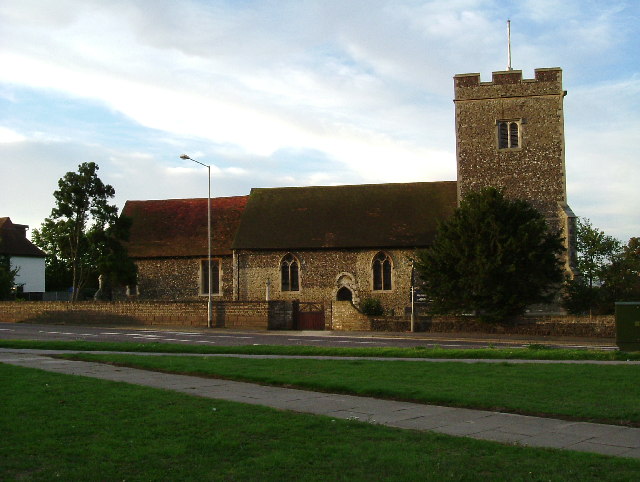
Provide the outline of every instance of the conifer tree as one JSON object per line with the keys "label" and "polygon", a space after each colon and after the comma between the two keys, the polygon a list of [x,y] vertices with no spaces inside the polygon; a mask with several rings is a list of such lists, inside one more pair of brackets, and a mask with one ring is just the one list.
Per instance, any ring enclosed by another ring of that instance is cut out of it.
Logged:
{"label": "conifer tree", "polygon": [[488,321],[505,321],[524,312],[528,305],[552,301],[563,278],[561,254],[564,250],[562,238],[559,233],[550,231],[543,216],[526,201],[506,199],[500,189],[486,188],[480,191],[469,193],[462,201],[452,217],[440,224],[433,244],[430,248],[418,252],[415,267],[434,313],[473,313]]}

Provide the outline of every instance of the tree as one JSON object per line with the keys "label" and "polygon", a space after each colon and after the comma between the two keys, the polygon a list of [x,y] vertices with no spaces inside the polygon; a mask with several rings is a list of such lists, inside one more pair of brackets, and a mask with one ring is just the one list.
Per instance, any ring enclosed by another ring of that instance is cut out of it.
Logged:
{"label": "tree", "polygon": [[600,302],[604,311],[612,313],[615,307],[615,302],[620,301],[636,301],[640,300],[640,238],[631,238],[626,246],[624,246],[621,252],[614,257],[612,261],[603,271],[601,276],[602,284],[600,288]]}
{"label": "tree", "polygon": [[452,217],[439,225],[433,244],[429,249],[418,251],[415,267],[427,296],[432,302],[432,310],[437,313],[476,312],[485,321],[505,321],[524,312],[528,305],[550,301],[555,297],[554,287],[563,281],[563,273],[561,255],[564,250],[563,241],[559,233],[550,231],[543,216],[524,200],[507,200],[501,191],[493,187],[466,195]]}
{"label": "tree", "polygon": [[615,301],[632,299],[638,291],[638,269],[640,265],[640,255],[638,251],[637,238],[632,238],[626,248],[620,241],[592,225],[588,218],[577,219],[576,247],[578,276],[566,282],[563,304],[567,311],[574,314],[613,314]]}
{"label": "tree", "polygon": [[94,286],[100,274],[111,280],[116,278],[129,283],[135,276],[135,268],[121,242],[128,240],[130,221],[118,215],[118,208],[107,201],[115,195],[114,187],[102,182],[97,175],[98,167],[94,162],[79,164],[77,172],[68,172],[58,182],[58,189],[53,193],[57,205],[52,209],[50,217],[45,220],[40,230],[34,230],[33,239],[35,244],[47,252],[47,275],[52,276],[54,283],[58,285],[70,281],[72,289],[72,301],[77,300],[81,289],[91,282]]}
{"label": "tree", "polygon": [[622,250],[621,242],[613,237],[607,235],[602,231],[592,226],[590,220],[585,218],[579,218],[577,221],[576,246],[577,254],[577,269],[582,277],[590,288],[601,283],[603,274],[606,268]]}
{"label": "tree", "polygon": [[18,268],[12,268],[11,265],[9,256],[0,255],[0,300],[9,299],[11,295],[12,290],[15,285],[15,278],[18,272]]}

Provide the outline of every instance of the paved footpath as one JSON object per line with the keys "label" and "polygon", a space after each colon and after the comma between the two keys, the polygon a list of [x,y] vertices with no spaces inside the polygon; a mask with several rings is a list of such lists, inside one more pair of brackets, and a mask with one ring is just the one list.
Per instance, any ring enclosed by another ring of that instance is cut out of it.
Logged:
{"label": "paved footpath", "polygon": [[434,432],[528,446],[548,447],[635,458],[640,458],[640,429],[610,425],[568,421],[495,412],[383,400],[371,398],[265,386],[249,383],[181,375],[175,375],[96,363],[56,359],[37,352],[2,350],[0,354],[0,362],[54,372],[122,382],[181,392],[190,395],[272,407],[277,409],[329,416],[335,418],[352,419],[399,428]]}

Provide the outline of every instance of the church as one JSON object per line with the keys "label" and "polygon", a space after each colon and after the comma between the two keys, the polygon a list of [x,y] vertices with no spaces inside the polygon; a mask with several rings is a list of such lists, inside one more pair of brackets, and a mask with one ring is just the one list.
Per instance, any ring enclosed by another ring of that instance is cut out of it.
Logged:
{"label": "church", "polygon": [[438,223],[452,215],[460,199],[468,192],[491,186],[503,189],[507,197],[527,200],[545,216],[551,227],[564,231],[568,261],[573,255],[575,217],[567,203],[566,194],[564,129],[562,73],[560,68],[536,69],[534,79],[522,79],[522,70],[493,71],[491,82],[482,82],[478,73],[454,76],[457,181],[251,189],[250,195],[211,199],[211,277],[208,273],[207,199],[127,201],[122,214],[133,219],[128,252],[138,265],[138,284],[134,292],[140,299],[192,300],[208,298],[210,279],[213,302],[281,300],[304,306],[323,314],[314,328],[329,327],[333,304],[348,301],[357,308],[365,298],[378,298],[387,314],[403,317],[410,307],[414,277],[412,259],[416,249],[428,247],[432,243]]}

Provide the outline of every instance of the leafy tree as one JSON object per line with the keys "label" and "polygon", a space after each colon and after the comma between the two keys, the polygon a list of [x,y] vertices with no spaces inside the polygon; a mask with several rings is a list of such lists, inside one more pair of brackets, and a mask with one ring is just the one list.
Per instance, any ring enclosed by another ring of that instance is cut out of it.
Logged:
{"label": "leafy tree", "polygon": [[572,314],[613,314],[615,301],[628,301],[640,298],[640,239],[631,237],[627,246],[623,246],[620,241],[592,225],[588,219],[579,219],[577,225],[577,267],[579,275],[566,283],[563,305]]}
{"label": "leafy tree", "polygon": [[480,191],[468,194],[450,219],[440,224],[433,244],[430,248],[418,252],[415,267],[427,296],[432,301],[432,310],[437,313],[476,312],[485,321],[505,321],[524,312],[528,305],[550,301],[555,297],[554,287],[563,280],[562,259],[563,241],[559,233],[550,231],[543,216],[524,200],[507,200],[501,191],[494,188],[486,188]]}
{"label": "leafy tree", "polygon": [[7,299],[11,297],[12,290],[15,285],[15,278],[18,272],[18,268],[11,268],[10,260],[8,256],[0,255],[0,300]]}
{"label": "leafy tree", "polygon": [[590,288],[601,283],[604,271],[621,251],[622,247],[620,241],[613,237],[607,235],[602,231],[592,226],[591,222],[587,218],[577,219],[576,251],[577,249],[577,268],[581,276]]}
{"label": "leafy tree", "polygon": [[105,184],[97,176],[98,166],[94,162],[79,164],[77,172],[68,172],[58,182],[58,189],[53,193],[57,205],[52,209],[50,217],[45,220],[40,230],[34,230],[33,242],[48,253],[47,266],[47,275],[52,277],[52,284],[59,288],[70,280],[72,289],[72,300],[76,301],[82,289],[89,284],[95,286],[98,276],[102,275],[110,281],[130,282],[135,276],[135,267],[128,257],[122,242],[127,240],[130,224],[130,220],[118,216],[117,206],[109,204],[109,200],[115,196],[115,190],[111,185]]}

